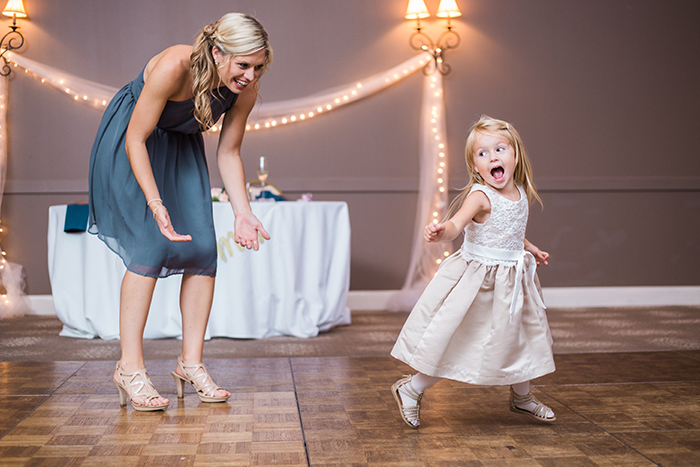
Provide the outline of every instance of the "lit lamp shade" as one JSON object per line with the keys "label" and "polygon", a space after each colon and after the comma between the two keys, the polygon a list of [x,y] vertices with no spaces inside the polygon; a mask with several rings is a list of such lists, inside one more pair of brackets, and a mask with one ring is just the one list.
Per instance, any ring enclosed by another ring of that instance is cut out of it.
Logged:
{"label": "lit lamp shade", "polygon": [[441,0],[438,9],[436,16],[440,18],[453,18],[461,16],[462,14],[457,5],[455,0]]}
{"label": "lit lamp shade", "polygon": [[22,0],[9,0],[5,8],[2,13],[6,16],[13,17],[22,18],[26,18],[27,16]]}
{"label": "lit lamp shade", "polygon": [[404,18],[409,20],[426,18],[430,16],[430,14],[423,0],[409,0],[408,7]]}

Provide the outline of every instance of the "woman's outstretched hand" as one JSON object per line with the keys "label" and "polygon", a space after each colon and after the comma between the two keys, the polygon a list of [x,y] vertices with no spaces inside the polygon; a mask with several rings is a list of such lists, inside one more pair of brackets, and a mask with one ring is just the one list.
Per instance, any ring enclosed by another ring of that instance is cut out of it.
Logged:
{"label": "woman's outstretched hand", "polygon": [[243,247],[257,251],[259,248],[258,233],[266,240],[270,239],[269,235],[255,215],[251,213],[241,213],[235,216],[235,241]]}
{"label": "woman's outstretched hand", "polygon": [[443,236],[445,232],[445,225],[441,223],[431,223],[425,226],[424,233],[424,237],[427,242],[438,242]]}
{"label": "woman's outstretched hand", "polygon": [[174,229],[170,220],[168,212],[164,205],[160,204],[154,211],[154,217],[159,227],[161,233],[172,242],[180,242],[191,241],[192,237],[189,235],[182,235],[177,233]]}

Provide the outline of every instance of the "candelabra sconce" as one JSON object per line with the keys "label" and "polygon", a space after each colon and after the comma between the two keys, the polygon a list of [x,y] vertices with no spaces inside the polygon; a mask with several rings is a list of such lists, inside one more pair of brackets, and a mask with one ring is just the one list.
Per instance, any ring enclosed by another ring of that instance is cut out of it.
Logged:
{"label": "candelabra sconce", "polygon": [[24,36],[17,30],[19,27],[16,23],[16,18],[26,18],[27,16],[22,0],[9,0],[2,14],[6,16],[12,17],[12,24],[8,27],[12,30],[5,34],[0,41],[0,46],[2,49],[0,56],[3,60],[4,64],[0,72],[0,76],[7,76],[11,73],[11,68],[7,59],[4,55],[9,51],[23,47],[24,41]]}
{"label": "candelabra sconce", "polygon": [[450,74],[451,68],[444,60],[443,55],[446,50],[455,48],[460,44],[461,40],[460,36],[452,28],[451,19],[463,15],[456,4],[456,0],[441,0],[436,15],[439,18],[447,18],[446,28],[435,42],[422,29],[420,20],[431,16],[425,4],[424,0],[409,0],[408,8],[404,17],[409,20],[416,20],[416,25],[415,32],[410,36],[409,41],[410,46],[416,50],[422,50],[430,53],[433,57],[433,61],[429,62],[423,69],[423,73],[427,75],[432,73],[435,69],[443,75]]}

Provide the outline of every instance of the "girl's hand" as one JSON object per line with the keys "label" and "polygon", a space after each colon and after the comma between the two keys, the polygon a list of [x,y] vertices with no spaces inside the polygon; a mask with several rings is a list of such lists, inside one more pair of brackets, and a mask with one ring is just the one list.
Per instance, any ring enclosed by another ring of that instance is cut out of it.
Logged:
{"label": "girl's hand", "polygon": [[444,236],[445,230],[445,225],[440,223],[434,224],[436,223],[430,223],[425,227],[424,232],[424,237],[427,242],[438,242]]}
{"label": "girl's hand", "polygon": [[235,224],[234,228],[235,232],[235,241],[243,247],[257,251],[259,250],[258,233],[260,233],[264,239],[269,240],[270,236],[269,235],[255,215],[249,212],[245,212],[235,216]]}
{"label": "girl's hand", "polygon": [[160,204],[158,206],[154,206],[154,217],[159,227],[161,233],[172,242],[180,242],[191,241],[193,238],[189,235],[182,235],[177,233],[174,229],[170,220],[168,212],[164,205]]}
{"label": "girl's hand", "polygon": [[549,253],[545,252],[541,250],[533,244],[526,239],[525,242],[525,250],[531,253],[535,257],[538,267],[542,263],[547,266],[548,264]]}
{"label": "girl's hand", "polygon": [[542,262],[544,265],[548,265],[548,263],[549,253],[540,250],[536,250],[539,252],[537,254],[533,252],[532,252],[536,260],[538,267]]}

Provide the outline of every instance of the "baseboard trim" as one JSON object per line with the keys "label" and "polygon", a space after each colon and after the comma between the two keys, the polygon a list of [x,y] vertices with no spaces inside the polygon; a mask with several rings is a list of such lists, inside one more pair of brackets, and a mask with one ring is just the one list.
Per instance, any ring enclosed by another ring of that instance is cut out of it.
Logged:
{"label": "baseboard trim", "polygon": [[56,315],[52,295],[30,295],[26,297],[28,298],[31,312],[27,314],[35,315],[46,316]]}
{"label": "baseboard trim", "polygon": [[[546,305],[550,308],[566,309],[608,307],[670,306],[700,306],[700,286],[651,286],[649,287],[577,287],[543,288],[543,292]],[[376,291],[350,291],[348,298],[348,307],[354,311],[386,310],[389,300],[396,290],[380,290]]]}
{"label": "baseboard trim", "polygon": [[[608,307],[672,306],[700,306],[700,286],[652,286],[648,287],[577,287],[543,288],[545,302],[549,308],[566,309]],[[386,310],[389,300],[396,290],[373,290],[369,291],[349,291],[347,306],[354,311],[367,311]],[[32,315],[50,316],[55,314],[52,295],[28,295]]]}

